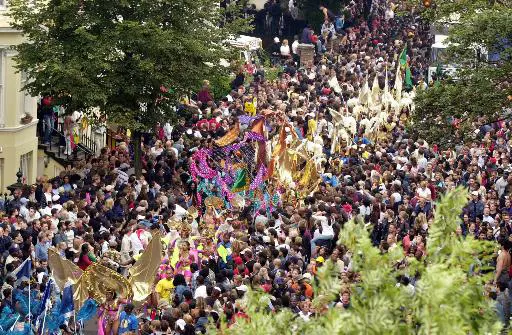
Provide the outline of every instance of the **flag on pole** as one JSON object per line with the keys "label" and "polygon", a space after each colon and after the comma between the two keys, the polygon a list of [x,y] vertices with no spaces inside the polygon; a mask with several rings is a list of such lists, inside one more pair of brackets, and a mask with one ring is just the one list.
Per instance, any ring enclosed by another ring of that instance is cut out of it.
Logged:
{"label": "flag on pole", "polygon": [[378,74],[376,74],[373,81],[371,92],[371,99],[369,99],[369,105],[371,106],[375,106],[379,104],[381,102],[379,101],[380,95],[380,88],[378,78]]}
{"label": "flag on pole", "polygon": [[407,65],[405,71],[405,87],[407,90],[411,90],[413,89],[413,85],[411,69],[410,69],[409,65]]}
{"label": "flag on pole", "polygon": [[69,317],[73,314],[74,310],[73,290],[72,285],[74,284],[70,281],[68,281],[65,286],[62,293],[62,296],[60,312],[61,314],[67,316],[65,317]]}
{"label": "flag on pole", "polygon": [[396,72],[394,88],[395,92],[395,100],[398,102],[400,102],[402,95],[403,82],[402,75],[401,67],[399,66],[397,66],[397,70]]}
{"label": "flag on pole", "polygon": [[232,187],[231,191],[234,192],[239,192],[250,189],[250,180],[247,171],[247,169],[243,168],[245,169],[241,169],[237,172],[237,176],[235,182]]}
{"label": "flag on pole", "polygon": [[407,47],[405,47],[401,53],[399,57],[399,60],[400,64],[402,67],[406,65],[407,63]]}
{"label": "flag on pole", "polygon": [[361,90],[359,92],[359,100],[362,105],[368,105],[369,103],[370,92],[368,80],[368,75],[367,75],[363,86]]}
{"label": "flag on pole", "polygon": [[440,85],[440,80],[442,76],[442,68],[440,63],[438,63],[436,69],[436,73],[435,71],[436,77],[435,84],[434,84],[436,87]]}
{"label": "flag on pole", "polygon": [[45,321],[43,321],[46,316],[48,309],[50,305],[50,297],[53,286],[53,281],[51,278],[47,283],[42,297],[40,307],[38,311],[34,314],[34,318],[36,319],[36,327],[38,330],[38,334],[43,334],[44,322]]}
{"label": "flag on pole", "polygon": [[12,273],[16,278],[18,282],[25,281],[29,281],[31,276],[32,265],[31,260],[30,258],[27,258],[24,262],[19,265]]}

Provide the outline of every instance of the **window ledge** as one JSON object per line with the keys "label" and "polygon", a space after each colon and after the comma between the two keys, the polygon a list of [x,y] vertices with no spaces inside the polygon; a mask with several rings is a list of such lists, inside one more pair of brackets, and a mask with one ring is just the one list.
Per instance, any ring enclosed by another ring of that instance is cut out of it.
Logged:
{"label": "window ledge", "polygon": [[0,128],[0,132],[14,132],[31,127],[38,124],[38,119],[34,119],[29,123],[12,127],[6,127]]}

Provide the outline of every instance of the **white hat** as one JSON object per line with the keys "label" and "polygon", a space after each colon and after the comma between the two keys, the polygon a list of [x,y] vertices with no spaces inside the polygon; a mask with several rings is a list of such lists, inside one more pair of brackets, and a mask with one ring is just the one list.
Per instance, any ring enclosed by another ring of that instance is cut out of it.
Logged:
{"label": "white hat", "polygon": [[180,320],[177,320],[175,324],[176,324],[176,327],[178,327],[182,330],[184,330],[186,325],[186,322],[182,319],[178,319]]}
{"label": "white hat", "polygon": [[236,286],[236,290],[244,292],[247,292],[248,288],[247,286],[242,284],[243,285],[241,285],[237,287]]}
{"label": "white hat", "polygon": [[279,41],[280,41],[278,37],[275,37],[274,40],[275,43],[279,43]]}

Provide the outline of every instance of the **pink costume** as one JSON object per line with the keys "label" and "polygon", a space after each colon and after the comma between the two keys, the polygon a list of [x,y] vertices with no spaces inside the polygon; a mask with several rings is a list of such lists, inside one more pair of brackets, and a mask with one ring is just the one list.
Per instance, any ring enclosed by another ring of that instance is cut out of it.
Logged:
{"label": "pink costume", "polygon": [[[115,322],[119,318],[120,304],[117,302],[110,304],[106,302],[99,307],[98,314],[98,335],[111,335],[113,333],[112,328]],[[107,325],[110,325],[111,333],[107,334],[106,331]]]}

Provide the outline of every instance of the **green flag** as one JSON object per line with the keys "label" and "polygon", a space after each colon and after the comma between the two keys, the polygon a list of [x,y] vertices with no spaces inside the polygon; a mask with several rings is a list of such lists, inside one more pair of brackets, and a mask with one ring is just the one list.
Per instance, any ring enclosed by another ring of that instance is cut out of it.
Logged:
{"label": "green flag", "polygon": [[232,187],[232,192],[239,192],[250,189],[249,188],[250,184],[249,176],[247,175],[247,171],[245,168],[238,171],[236,179]]}
{"label": "green flag", "polygon": [[401,65],[401,66],[405,66],[407,62],[407,47],[405,47],[400,55],[399,60],[399,61]]}
{"label": "green flag", "polygon": [[406,65],[405,73],[405,77],[404,82],[405,80],[405,86],[406,90],[412,90],[413,88],[412,74],[410,69],[409,65]]}
{"label": "green flag", "polygon": [[436,69],[435,73],[436,77],[436,79],[434,83],[434,87],[438,87],[440,86],[440,82],[442,74],[442,68],[440,63],[438,63]]}
{"label": "green flag", "polygon": [[438,63],[436,67],[436,73],[435,71],[437,79],[438,81],[441,78],[442,74],[442,67],[440,63]]}

